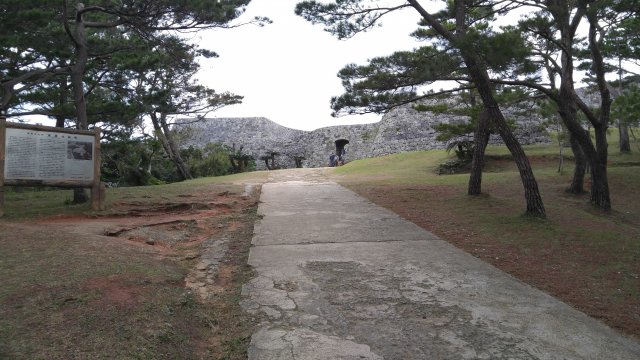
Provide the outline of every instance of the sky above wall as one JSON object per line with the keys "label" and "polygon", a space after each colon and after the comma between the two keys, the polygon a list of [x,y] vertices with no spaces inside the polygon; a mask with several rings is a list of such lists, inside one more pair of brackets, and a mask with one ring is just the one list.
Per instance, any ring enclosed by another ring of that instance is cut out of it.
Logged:
{"label": "sky above wall", "polygon": [[[330,97],[340,95],[345,91],[336,73],[346,65],[352,63],[363,65],[373,57],[389,55],[395,51],[413,49],[422,45],[418,41],[408,35],[418,28],[419,15],[410,8],[387,15],[382,19],[381,26],[346,40],[340,40],[325,31],[322,25],[314,25],[294,14],[295,5],[302,0],[252,0],[245,14],[237,21],[246,22],[256,16],[268,16],[274,23],[261,27],[250,25],[233,29],[211,30],[197,34],[194,40],[201,46],[219,53],[220,58],[203,60],[199,81],[218,91],[228,91],[244,96],[243,104],[229,106],[207,116],[210,117],[265,117],[284,126],[296,129],[309,130],[328,126],[377,122],[382,116],[374,114],[345,116],[337,118],[331,116]],[[514,23],[532,9],[520,9],[500,19],[495,25],[503,25]],[[422,0],[422,5],[433,12],[443,5],[442,1]],[[381,4],[388,3],[397,5],[399,0],[377,0]],[[579,33],[586,34],[586,21],[582,21]],[[582,79],[584,72],[577,72],[575,79]],[[435,83],[436,89],[451,87]],[[611,72],[608,77],[613,80],[617,74]],[[638,66],[630,66],[637,72]],[[579,87],[586,84],[578,83]]]}
{"label": "sky above wall", "polygon": [[274,23],[261,27],[250,25],[233,29],[211,30],[198,34],[194,39],[200,46],[218,52],[220,58],[203,60],[199,82],[220,91],[228,91],[244,96],[243,104],[230,106],[210,114],[209,117],[265,117],[284,126],[297,129],[310,130],[326,126],[376,122],[382,117],[374,114],[348,116],[337,118],[331,117],[330,98],[344,93],[337,72],[349,63],[366,64],[368,59],[378,56],[385,56],[399,50],[409,50],[421,45],[408,34],[416,29],[419,18],[415,11],[407,10],[391,14],[383,18],[381,27],[347,40],[340,40],[325,31],[321,25],[313,25],[294,13],[295,4],[301,0],[252,0],[239,22],[247,21],[255,16],[268,16]]}

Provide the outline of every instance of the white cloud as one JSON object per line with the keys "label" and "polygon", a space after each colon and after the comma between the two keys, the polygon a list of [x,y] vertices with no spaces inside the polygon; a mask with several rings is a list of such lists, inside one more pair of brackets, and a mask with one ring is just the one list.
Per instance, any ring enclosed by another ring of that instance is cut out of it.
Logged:
{"label": "white cloud", "polygon": [[408,35],[417,28],[418,16],[414,11],[401,11],[383,18],[383,26],[348,40],[341,41],[324,31],[322,25],[313,25],[294,14],[295,4],[301,0],[253,0],[240,20],[245,20],[257,16],[268,16],[274,23],[264,27],[246,26],[228,30],[207,31],[200,34],[200,46],[220,53],[220,58],[203,60],[200,81],[218,91],[229,91],[245,96],[243,103],[222,109],[213,115],[219,117],[263,116],[287,127],[309,130],[321,127],[342,124],[350,124],[379,121],[380,117],[376,115],[331,118],[330,97],[342,94],[343,88],[336,75],[343,66],[349,63],[363,64],[372,57],[388,55],[395,51],[411,49],[420,45]]}

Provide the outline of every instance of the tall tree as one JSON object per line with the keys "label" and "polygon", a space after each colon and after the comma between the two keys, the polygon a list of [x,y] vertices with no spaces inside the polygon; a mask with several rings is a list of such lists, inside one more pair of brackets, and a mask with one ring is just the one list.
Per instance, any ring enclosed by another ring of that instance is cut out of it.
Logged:
{"label": "tall tree", "polygon": [[[151,46],[135,35],[128,35],[114,29],[90,33],[92,54],[87,63],[87,67],[82,80],[84,89],[83,96],[86,100],[86,113],[88,126],[99,124],[106,135],[120,127],[129,127],[137,125],[141,109],[126,98],[128,94],[125,90],[129,87],[131,80],[128,76],[134,62],[132,58],[143,56]],[[60,127],[76,125],[76,113],[71,84],[69,80],[70,71],[66,71],[39,84],[28,90],[16,95],[17,104],[10,109],[10,116],[41,115],[56,119],[56,126]],[[61,42],[56,53],[52,55],[57,63],[71,63],[74,51],[63,29],[59,27]]]}
{"label": "tall tree", "polygon": [[[602,48],[602,43],[605,33],[600,25],[602,18],[601,10],[608,7],[611,3],[607,1],[602,2],[561,0],[554,1],[524,0],[521,3],[539,10],[530,12],[529,18],[521,23],[522,28],[534,38],[542,39],[558,49],[560,59],[559,63],[554,57],[556,51],[533,53],[552,65],[554,69],[550,74],[550,86],[546,86],[537,81],[525,80],[494,80],[503,84],[522,85],[539,90],[556,103],[560,115],[570,135],[570,139],[576,160],[576,168],[570,190],[577,193],[583,191],[584,165],[588,163],[592,171],[592,185],[590,191],[590,199],[593,205],[605,211],[611,210],[611,202],[608,184],[607,169],[608,145],[606,139],[606,132],[609,125],[609,117],[611,98],[604,76],[605,69]],[[578,96],[575,86],[574,71],[574,61],[578,52],[577,29],[586,17],[589,28],[588,42],[589,46],[588,56],[591,61],[601,99],[600,108],[596,113]],[[596,142],[592,141],[591,136],[578,120],[578,110],[582,111],[596,134]],[[556,90],[554,86],[556,73],[560,80],[560,88]]]}
{"label": "tall tree", "polygon": [[86,71],[90,51],[87,30],[92,29],[110,29],[117,28],[126,33],[136,34],[142,38],[157,42],[161,31],[190,31],[214,28],[229,27],[228,23],[240,15],[250,0],[230,0],[221,2],[214,0],[184,1],[133,0],[121,1],[104,1],[94,0],[83,2],[75,1],[71,10],[68,1],[63,0],[64,25],[65,29],[74,46],[75,52],[74,60],[71,66],[71,81],[73,89],[78,128],[87,129],[87,119],[83,77]]}
{"label": "tall tree", "polygon": [[632,127],[638,127],[640,124],[640,87],[634,85],[625,89],[615,100],[612,106],[612,116],[622,122],[628,127],[630,128],[630,133],[634,138],[637,143],[638,141]]}
{"label": "tall tree", "polygon": [[384,6],[374,1],[364,0],[337,0],[328,4],[311,1],[305,1],[298,4],[295,12],[311,22],[325,24],[326,30],[341,38],[347,38],[373,27],[386,14],[405,8],[413,8],[421,17],[421,25],[427,27],[433,39],[443,46],[455,50],[465,67],[466,76],[475,87],[486,111],[486,116],[493,121],[495,127],[513,156],[518,167],[525,192],[525,198],[527,206],[526,213],[534,216],[545,217],[546,213],[534,175],[528,159],[508,125],[494,95],[492,82],[489,76],[487,62],[491,58],[484,53],[481,45],[482,35],[475,26],[494,14],[507,11],[511,6],[509,2],[495,1],[475,1],[457,0],[438,13],[431,13],[416,0],[385,2],[389,6]]}
{"label": "tall tree", "polygon": [[[609,3],[610,8],[603,13],[600,29],[607,32],[607,36],[603,37],[601,46],[603,55],[607,60],[613,60],[614,64],[607,64],[612,71],[616,71],[618,75],[617,90],[619,96],[624,90],[624,85],[623,76],[625,72],[630,73],[623,65],[624,62],[631,62],[640,60],[640,20],[638,13],[640,6],[636,2],[629,0],[622,0]],[[619,132],[619,144],[620,152],[630,152],[629,129],[628,124],[624,121],[617,121]]]}
{"label": "tall tree", "polygon": [[52,78],[56,75],[68,72],[67,64],[58,60],[65,51],[65,43],[61,39],[59,28],[56,23],[51,21],[57,15],[52,9],[52,2],[48,0],[39,1],[35,0],[5,0],[0,8],[0,112],[7,114],[9,109],[20,105],[15,98],[15,95],[25,92]]}
{"label": "tall tree", "polygon": [[[162,48],[162,43],[157,41],[164,31],[189,32],[213,28],[228,28],[244,24],[229,24],[242,13],[250,0],[196,0],[192,1],[152,0],[85,0],[5,0],[0,8],[0,66],[0,79],[3,111],[16,105],[14,95],[33,88],[59,74],[73,77],[74,81],[67,81],[73,86],[72,90],[80,109],[92,85],[87,85],[87,75],[92,75],[97,82],[101,73],[88,74],[92,69],[96,60],[103,62],[117,52],[136,51],[130,48],[114,47],[109,52],[97,45],[107,32],[118,33],[121,38],[139,38]],[[75,120],[79,127],[86,128],[87,117],[80,113]],[[269,21],[265,18],[254,18],[250,23],[262,24]],[[85,79],[79,79],[80,72],[84,72]]]}
{"label": "tall tree", "polygon": [[175,165],[178,172],[182,179],[191,179],[192,175],[181,157],[180,152],[173,135],[171,125],[178,126],[182,123],[190,123],[203,120],[207,113],[228,105],[239,103],[243,97],[226,92],[220,93],[197,83],[196,76],[200,66],[196,60],[198,56],[212,57],[217,55],[208,51],[200,50],[196,46],[187,44],[178,37],[167,36],[162,40],[165,45],[164,50],[151,49],[140,61],[141,67],[137,70],[135,87],[133,96],[137,98],[140,106],[149,117],[155,130],[155,135],[160,141],[167,155]]}
{"label": "tall tree", "polygon": [[[92,105],[87,104],[87,97],[92,94],[104,104],[121,100],[122,94],[100,85],[103,80],[128,80],[117,74],[110,61],[116,54],[135,53],[135,49],[129,45],[107,46],[114,37],[122,40],[143,41],[160,49],[168,50],[162,42],[164,31],[189,32],[204,29],[233,27],[229,23],[240,15],[250,0],[197,0],[191,1],[153,0],[88,0],[83,2],[75,0],[6,0],[0,10],[0,27],[3,45],[0,55],[3,112],[16,104],[15,94],[39,87],[39,95],[56,95],[58,100],[51,103],[58,103],[49,114],[55,116],[59,125],[65,123],[67,114],[61,111],[67,98],[72,95],[74,114],[72,120],[80,130],[89,127]],[[67,76],[69,80],[53,79],[56,75]],[[267,19],[257,18],[250,22],[264,23]],[[74,198],[81,202],[81,196],[77,193]],[[136,116],[126,117],[132,121]],[[34,91],[31,98],[37,95]]]}
{"label": "tall tree", "polygon": [[594,112],[579,100],[579,105],[581,109],[593,125],[595,131],[596,151],[592,179],[591,202],[598,205],[608,211],[611,207],[607,171],[608,150],[607,135],[607,130],[610,122],[612,99],[610,88],[606,80],[607,67],[603,50],[605,37],[614,25],[606,26],[606,23],[615,24],[620,17],[637,16],[640,8],[636,3],[607,1],[598,2],[589,0],[585,5],[585,11],[589,26],[588,41],[592,64],[592,68],[600,95],[600,106],[597,112]]}
{"label": "tall tree", "polygon": [[[572,3],[563,0],[554,2],[533,0],[522,3],[533,9],[524,20],[520,21],[519,27],[526,35],[531,52],[530,56],[539,68],[534,68],[530,74],[525,74],[517,79],[493,79],[493,81],[501,84],[522,85],[539,91],[555,102],[559,114],[569,132],[569,138],[575,161],[573,179],[567,191],[572,193],[579,194],[584,192],[584,179],[587,167],[587,157],[580,142],[588,141],[589,136],[578,120],[578,108],[574,83],[574,59],[577,30],[584,16],[584,9],[574,9]],[[549,81],[546,85],[541,79],[540,75],[542,68]],[[558,88],[557,81],[558,76],[560,81]]]}

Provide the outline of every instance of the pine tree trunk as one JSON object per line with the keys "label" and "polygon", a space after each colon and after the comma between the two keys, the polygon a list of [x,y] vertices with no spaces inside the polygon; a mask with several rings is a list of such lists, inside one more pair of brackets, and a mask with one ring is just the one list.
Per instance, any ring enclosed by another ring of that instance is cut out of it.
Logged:
{"label": "pine tree trunk", "polygon": [[484,156],[490,133],[489,134],[488,125],[489,121],[486,110],[480,114],[474,137],[474,143],[475,143],[473,156],[472,160],[470,177],[468,185],[468,195],[480,195],[482,191],[482,171],[484,163]]}
{"label": "pine tree trunk", "polygon": [[166,154],[176,167],[176,169],[182,180],[192,179],[192,177],[188,169],[180,155],[175,153],[165,133],[161,124],[161,119],[158,118],[156,114],[152,112],[150,116],[156,135],[164,149]]}
{"label": "pine tree trunk", "polygon": [[591,203],[595,206],[607,212],[611,210],[611,203],[609,187],[608,183],[607,166],[608,153],[606,135],[606,127],[602,126],[595,128],[595,133],[597,149],[597,154],[595,163],[592,166],[592,185],[590,193],[591,195]]}
{"label": "pine tree trunk", "polygon": [[[61,77],[58,83],[59,88],[58,101],[58,105],[61,111],[68,100],[68,86],[66,77]],[[55,126],[60,128],[64,128],[65,124],[66,117],[63,113],[59,112],[55,117],[56,121],[56,125]]]}
{"label": "pine tree trunk", "polygon": [[451,42],[453,46],[460,50],[469,74],[479,93],[488,116],[496,126],[500,135],[513,156],[518,167],[524,188],[527,207],[526,214],[546,218],[544,205],[534,175],[527,157],[508,125],[493,95],[492,89],[486,67],[482,62],[479,56],[472,47],[468,47],[464,40],[462,35],[466,32],[467,24],[465,20],[466,10],[464,1],[455,1],[456,27],[456,34],[451,33],[447,28],[428,12],[415,0],[408,0],[408,4],[417,10],[422,16],[424,21],[441,35]]}
{"label": "pine tree trunk", "polygon": [[[610,209],[610,203],[606,167],[607,144],[605,136],[597,135],[606,131],[608,122],[610,99],[604,75],[603,59],[599,50],[596,37],[597,17],[595,13],[586,9],[592,3],[586,2],[577,7],[576,13],[566,6],[548,6],[547,8],[551,13],[554,21],[561,35],[560,42],[562,46],[561,57],[561,82],[559,96],[557,100],[558,109],[572,140],[578,144],[582,152],[573,150],[576,157],[576,172],[569,191],[579,191],[584,181],[583,163],[580,158],[580,154],[584,155],[586,163],[590,166],[592,174],[591,200],[594,205],[606,211]],[[574,59],[573,52],[576,31],[580,20],[585,14],[590,22],[589,41],[593,62],[593,69],[596,75],[601,96],[600,119],[596,120],[590,114],[586,114],[596,131],[596,147],[589,134],[577,120],[577,95],[575,91],[573,75],[574,69],[573,63]],[[573,142],[571,149],[575,149]]]}
{"label": "pine tree trunk", "polygon": [[[609,119],[600,119],[599,123],[593,123],[596,134],[596,144],[593,143],[588,131],[583,128],[578,122],[575,116],[576,112],[576,99],[577,95],[573,86],[573,78],[568,75],[563,74],[563,79],[560,91],[560,95],[559,112],[570,134],[570,139],[579,145],[581,152],[576,152],[572,143],[572,148],[576,157],[576,173],[574,173],[574,178],[568,191],[575,193],[579,193],[581,186],[583,192],[584,174],[582,167],[588,165],[592,172],[591,197],[591,203],[595,206],[605,211],[609,211],[611,207],[606,168],[607,156],[606,125]],[[581,153],[584,157],[584,166],[580,157]],[[606,108],[609,104],[605,103]]]}
{"label": "pine tree trunk", "polygon": [[525,192],[526,206],[526,214],[544,218],[546,217],[546,213],[538,185],[529,161],[523,149],[511,131],[498,108],[492,109],[493,114],[492,118],[497,119],[496,124],[499,133],[513,157],[518,168]]}
{"label": "pine tree trunk", "polygon": [[[75,44],[75,62],[73,66],[71,66],[71,74],[70,74],[74,97],[74,104],[76,109],[77,125],[78,129],[86,130],[88,127],[88,123],[86,101],[84,91],[84,86],[83,77],[86,70],[88,59],[88,52],[84,21],[80,11],[76,15],[74,36]],[[83,8],[83,4],[78,4],[78,11]]]}
{"label": "pine tree trunk", "polygon": [[627,124],[620,122],[618,123],[619,135],[620,152],[625,153],[630,153],[631,151],[629,135],[629,129]]}
{"label": "pine tree trunk", "polygon": [[[631,151],[629,135],[629,129],[628,124],[618,120],[619,138],[619,145],[621,153],[630,153]],[[618,61],[618,94],[622,96],[623,88],[623,77],[622,60],[622,56],[620,56],[620,45],[618,41],[617,45]]]}
{"label": "pine tree trunk", "polygon": [[602,52],[600,40],[598,34],[602,35],[596,8],[590,3],[586,14],[589,21],[589,47],[591,51],[593,62],[593,71],[596,75],[601,100],[600,105],[597,124],[594,124],[596,147],[596,153],[595,164],[592,165],[592,178],[591,201],[593,205],[607,212],[611,210],[611,202],[608,181],[607,168],[608,152],[607,131],[610,121],[610,114],[612,101],[608,83],[605,78],[606,72],[606,66]]}
{"label": "pine tree trunk", "polygon": [[463,57],[469,73],[475,85],[482,100],[488,116],[492,120],[505,144],[514,158],[519,171],[525,194],[526,206],[526,214],[544,218],[546,217],[546,212],[538,186],[529,161],[524,151],[518,141],[513,134],[506,121],[493,94],[488,75],[475,56],[463,51]]}
{"label": "pine tree trunk", "polygon": [[[86,101],[84,93],[84,86],[83,77],[85,72],[88,59],[88,53],[84,21],[82,15],[78,12],[76,15],[76,26],[74,34],[75,40],[75,63],[71,68],[71,72],[70,76],[74,97],[74,103],[76,110],[76,128],[83,130],[88,129],[88,122]],[[76,204],[86,203],[89,199],[87,194],[84,188],[74,188],[74,194],[73,203]],[[78,10],[81,10],[81,4],[78,4]]]}
{"label": "pine tree trunk", "polygon": [[571,27],[570,14],[566,9],[562,9],[562,15],[557,14],[558,19],[560,19],[560,28],[562,36],[562,43],[566,49],[562,53],[561,60],[563,71],[561,75],[560,102],[559,107],[560,113],[570,134],[570,138],[576,161],[576,167],[574,173],[574,177],[568,191],[575,193],[584,192],[584,175],[586,168],[586,162],[591,167],[591,183],[592,198],[594,189],[602,188],[602,179],[601,169],[598,165],[597,149],[594,145],[589,134],[576,119],[577,105],[576,99],[577,97],[574,86],[573,73],[573,42],[575,34],[575,30]]}
{"label": "pine tree trunk", "polygon": [[575,136],[570,134],[570,143],[574,157],[575,161],[575,166],[572,181],[568,188],[566,190],[567,192],[575,194],[581,194],[585,193],[584,186],[584,179],[586,171],[587,165],[587,159],[582,149]]}
{"label": "pine tree trunk", "polygon": [[171,132],[167,123],[165,115],[161,115],[160,119],[160,124],[163,130],[163,134],[170,150],[173,155],[173,160],[176,165],[180,170],[185,180],[190,179],[194,179],[190,172],[188,168],[181,157],[179,149],[172,136]]}
{"label": "pine tree trunk", "polygon": [[607,172],[607,165],[600,163],[592,170],[592,188],[590,194],[590,199],[592,204],[601,209],[605,211],[610,211],[611,209],[610,195],[609,190]]}

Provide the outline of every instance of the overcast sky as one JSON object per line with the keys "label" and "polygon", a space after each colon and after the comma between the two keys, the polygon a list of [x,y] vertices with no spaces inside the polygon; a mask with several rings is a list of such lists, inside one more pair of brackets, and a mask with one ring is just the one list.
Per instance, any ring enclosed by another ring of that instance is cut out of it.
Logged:
{"label": "overcast sky", "polygon": [[414,11],[401,11],[383,18],[382,26],[348,40],[341,41],[325,31],[321,25],[313,25],[294,14],[295,4],[301,0],[252,0],[240,21],[246,21],[256,16],[268,16],[274,23],[261,27],[249,25],[233,29],[202,32],[196,39],[202,47],[218,52],[220,58],[203,60],[200,82],[219,91],[228,91],[244,96],[243,104],[229,106],[211,114],[210,117],[265,117],[287,127],[306,130],[341,124],[353,124],[379,121],[380,115],[358,115],[336,118],[331,118],[330,98],[343,93],[341,82],[335,74],[348,63],[364,64],[372,57],[388,55],[395,51],[412,49],[420,45],[408,35],[417,28],[418,16]]}

